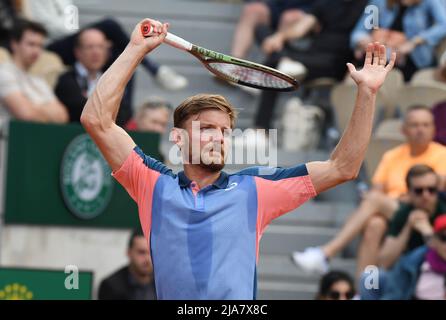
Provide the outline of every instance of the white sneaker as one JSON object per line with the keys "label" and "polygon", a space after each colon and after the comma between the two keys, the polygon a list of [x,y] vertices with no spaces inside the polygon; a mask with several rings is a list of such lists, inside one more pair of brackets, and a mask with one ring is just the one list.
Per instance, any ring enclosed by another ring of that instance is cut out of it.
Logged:
{"label": "white sneaker", "polygon": [[170,67],[164,66],[160,66],[156,75],[156,80],[160,85],[166,89],[174,91],[175,90],[180,90],[184,88],[188,85],[188,80],[183,76],[177,73],[172,69]]}
{"label": "white sneaker", "polygon": [[302,252],[292,252],[292,259],[295,264],[305,272],[308,273],[317,274],[321,275],[327,273],[329,269],[329,265],[327,259],[324,254],[320,247],[311,247]]}
{"label": "white sneaker", "polygon": [[293,77],[294,77],[299,80],[303,79],[307,73],[307,68],[301,63],[297,61],[295,61],[289,58],[282,58],[279,63],[277,67],[278,70]]}

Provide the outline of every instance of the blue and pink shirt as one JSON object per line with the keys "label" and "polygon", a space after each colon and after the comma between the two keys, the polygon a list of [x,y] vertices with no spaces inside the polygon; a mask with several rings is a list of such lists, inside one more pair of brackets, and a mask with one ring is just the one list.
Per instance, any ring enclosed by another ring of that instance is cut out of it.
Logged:
{"label": "blue and pink shirt", "polygon": [[274,219],[296,208],[317,194],[315,190],[305,165],[267,170],[263,167],[252,167],[233,174],[228,174],[222,171],[218,179],[212,184],[200,189],[197,183],[188,179],[184,172],[176,174],[162,163],[144,154],[139,147],[135,148],[121,167],[113,175],[137,203],[141,225],[152,255],[155,282],[158,299],[183,300],[208,299],[255,299],[256,291],[256,268],[259,252],[259,242],[268,224]]}

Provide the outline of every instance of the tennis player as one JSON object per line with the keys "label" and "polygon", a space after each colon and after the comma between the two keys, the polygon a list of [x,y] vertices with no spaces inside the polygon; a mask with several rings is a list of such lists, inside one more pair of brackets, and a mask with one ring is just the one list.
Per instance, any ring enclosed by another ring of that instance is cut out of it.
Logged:
{"label": "tennis player", "polygon": [[[256,267],[261,236],[272,220],[294,209],[323,191],[356,177],[362,163],[371,134],[375,105],[376,94],[395,62],[396,54],[392,54],[391,61],[387,64],[384,45],[369,44],[363,69],[358,72],[351,63],[348,68],[359,89],[356,104],[350,121],[339,143],[327,161],[311,162],[284,169],[263,170],[259,167],[249,168],[234,174],[228,174],[222,171],[228,143],[226,131],[234,127],[236,114],[233,108],[223,96],[202,94],[188,98],[175,109],[173,134],[176,143],[182,151],[191,150],[194,143],[200,146],[195,154],[189,154],[185,160],[184,170],[177,174],[161,163],[143,152],[123,129],[116,125],[115,120],[125,87],[143,57],[162,43],[169,25],[150,19],[145,19],[151,22],[157,35],[143,39],[140,29],[142,21],[135,27],[128,45],[121,55],[103,75],[83,110],[81,122],[99,148],[112,169],[113,175],[138,204],[140,222],[151,251],[158,299],[256,299]],[[199,124],[198,134],[192,135],[193,121]]]}

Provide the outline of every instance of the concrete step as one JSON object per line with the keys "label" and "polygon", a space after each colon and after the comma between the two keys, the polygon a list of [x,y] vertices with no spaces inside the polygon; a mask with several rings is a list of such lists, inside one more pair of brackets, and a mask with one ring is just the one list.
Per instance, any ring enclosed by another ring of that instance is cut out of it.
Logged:
{"label": "concrete step", "polygon": [[354,208],[353,204],[343,203],[327,203],[316,201],[310,201],[305,203],[300,207],[291,212],[284,215],[273,221],[272,225],[300,226],[329,227],[337,227],[342,224],[346,217]]}
{"label": "concrete step", "polygon": [[318,288],[317,283],[311,284],[278,283],[271,281],[259,281],[257,285],[258,290],[257,295],[257,300],[313,300],[317,292]]}
{"label": "concrete step", "polygon": [[289,254],[294,251],[299,250],[299,251],[311,246],[316,246],[323,245],[335,236],[339,229],[331,227],[297,226],[273,225],[268,226],[263,236],[260,245],[260,252],[270,254]]}
{"label": "concrete step", "polygon": [[[258,275],[258,300],[273,300],[277,299],[286,300],[313,300],[317,292],[320,276],[307,274],[298,269],[292,262],[289,255],[261,255],[257,271]],[[352,259],[342,259],[334,258],[331,263],[331,270],[341,270],[347,272],[353,277],[355,273],[356,262]]]}

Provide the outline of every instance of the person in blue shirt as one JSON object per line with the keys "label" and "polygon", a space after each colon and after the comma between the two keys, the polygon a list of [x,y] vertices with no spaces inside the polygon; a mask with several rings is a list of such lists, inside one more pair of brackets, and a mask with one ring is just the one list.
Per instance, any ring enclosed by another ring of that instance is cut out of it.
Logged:
{"label": "person in blue shirt", "polygon": [[[359,61],[364,54],[367,43],[374,40],[374,36],[383,30],[387,30],[392,32],[393,37],[398,55],[396,66],[402,71],[407,82],[417,70],[435,65],[435,49],[446,36],[446,6],[442,0],[370,0],[368,4],[368,8],[376,7],[369,13],[364,13],[361,18],[357,23],[351,34],[350,41],[351,48],[355,51],[355,56]],[[369,24],[373,22],[378,23],[378,30],[372,28]],[[401,40],[397,40],[395,35],[399,33],[402,34]],[[378,13],[377,20],[372,18],[374,12]]]}
{"label": "person in blue shirt", "polygon": [[[298,207],[321,192],[357,177],[370,139],[377,92],[395,63],[396,53],[387,64],[385,46],[375,43],[368,46],[364,67],[359,71],[351,64],[347,64],[352,77],[358,86],[358,96],[350,122],[338,145],[329,159],[325,161],[315,161],[287,168],[261,167],[251,167],[232,174],[223,171],[228,153],[230,132],[235,126],[236,113],[234,108],[222,95],[200,94],[187,98],[174,110],[174,126],[171,136],[183,155],[183,170],[177,174],[159,161],[145,154],[115,121],[126,85],[143,57],[162,43],[167,33],[168,25],[146,18],[135,27],[129,44],[121,55],[101,78],[83,110],[81,122],[99,148],[113,171],[113,175],[137,203],[140,221],[153,261],[157,299],[254,299],[256,295],[256,271],[259,254],[259,244],[263,233],[272,220]],[[151,23],[156,35],[144,39],[141,33],[141,23]]]}

